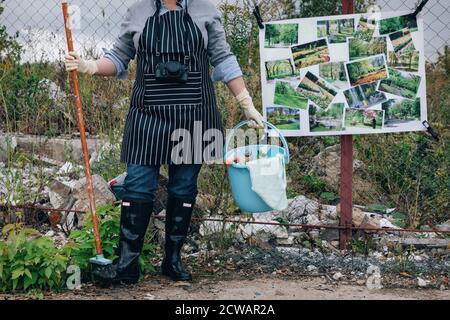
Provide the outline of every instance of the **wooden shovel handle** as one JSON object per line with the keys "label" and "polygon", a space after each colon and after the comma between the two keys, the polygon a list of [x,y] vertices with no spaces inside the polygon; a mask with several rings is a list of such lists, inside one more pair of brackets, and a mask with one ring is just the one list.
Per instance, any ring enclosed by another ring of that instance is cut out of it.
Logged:
{"label": "wooden shovel handle", "polygon": [[[96,205],[93,184],[89,159],[89,155],[86,135],[85,130],[85,125],[82,105],[79,88],[77,72],[75,70],[70,72],[73,87],[75,102],[76,113],[79,127],[82,150],[83,160],[85,171],[88,194],[94,232],[96,251],[98,255],[102,255],[102,250],[98,228],[98,222],[96,210]],[[69,52],[74,51],[73,39],[68,10],[68,4],[66,0],[62,0],[62,8],[64,17],[65,29],[68,50]]]}

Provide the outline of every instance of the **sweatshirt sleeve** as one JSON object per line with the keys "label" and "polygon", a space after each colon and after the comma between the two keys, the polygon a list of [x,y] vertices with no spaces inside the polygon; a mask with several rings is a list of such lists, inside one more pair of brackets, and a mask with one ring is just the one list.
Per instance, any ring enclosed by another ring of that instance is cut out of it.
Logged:
{"label": "sweatshirt sleeve", "polygon": [[116,68],[119,79],[125,79],[127,75],[129,62],[134,59],[136,54],[136,50],[133,38],[135,33],[138,28],[137,26],[133,24],[133,12],[132,8],[129,8],[122,22],[120,34],[115,42],[112,49],[108,50],[104,50],[104,57],[112,61]]}
{"label": "sweatshirt sleeve", "polygon": [[214,67],[213,80],[228,82],[238,77],[242,76],[242,72],[235,56],[232,52],[230,46],[226,40],[225,31],[222,22],[222,15],[214,6],[210,6],[213,13],[211,20],[206,25],[208,36],[208,53],[212,66]]}

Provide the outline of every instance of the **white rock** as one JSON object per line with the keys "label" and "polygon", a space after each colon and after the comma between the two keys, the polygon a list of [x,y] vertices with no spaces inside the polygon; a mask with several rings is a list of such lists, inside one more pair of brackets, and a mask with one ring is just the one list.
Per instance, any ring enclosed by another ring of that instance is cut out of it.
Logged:
{"label": "white rock", "polygon": [[339,272],[337,272],[333,275],[333,279],[337,281],[341,279],[343,276],[343,274]]}
{"label": "white rock", "polygon": [[53,237],[55,234],[55,232],[51,230],[49,231],[44,235],[47,237]]}
{"label": "white rock", "polygon": [[7,135],[0,133],[0,162],[4,162],[8,160],[8,152],[12,153],[16,150],[17,146],[17,141],[16,137]]}
{"label": "white rock", "polygon": [[292,236],[288,236],[288,238],[278,238],[277,240],[277,244],[280,245],[292,245],[294,242],[294,237]]}
{"label": "white rock", "polygon": [[419,277],[417,279],[419,288],[420,287],[424,287],[428,286],[429,281],[423,279]]}
{"label": "white rock", "polygon": [[423,259],[420,255],[419,255],[414,255],[414,260],[419,262],[424,260]]}
{"label": "white rock", "polygon": [[[94,175],[92,178],[93,182],[93,186],[95,195],[96,205],[98,206],[113,203],[116,199],[114,195],[109,188],[108,184],[102,177],[98,175]],[[77,181],[72,191],[72,194],[76,201],[72,209],[82,211],[90,211],[89,199],[87,191],[86,179],[84,178]]]}
{"label": "white rock", "polygon": [[54,180],[49,186],[47,190],[52,207],[58,209],[71,209],[69,208],[71,201],[73,205],[70,194],[72,189],[60,181]]}
{"label": "white rock", "polygon": [[60,175],[66,175],[75,172],[83,172],[83,167],[79,165],[74,165],[74,164],[70,162],[66,162],[58,171],[57,174]]}
{"label": "white rock", "polygon": [[307,268],[308,271],[310,272],[314,272],[318,270],[318,269],[317,267],[313,265],[309,265]]}

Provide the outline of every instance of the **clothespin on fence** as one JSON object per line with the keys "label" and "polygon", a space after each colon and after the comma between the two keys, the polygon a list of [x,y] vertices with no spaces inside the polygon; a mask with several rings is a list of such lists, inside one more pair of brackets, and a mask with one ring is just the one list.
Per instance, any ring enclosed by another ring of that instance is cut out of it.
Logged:
{"label": "clothespin on fence", "polygon": [[424,120],[422,123],[427,130],[427,131],[437,142],[440,139],[438,134],[431,126],[428,122],[428,121]]}
{"label": "clothespin on fence", "polygon": [[260,13],[260,10],[258,5],[256,5],[254,10],[253,13],[254,14],[257,21],[258,25],[260,29],[264,29],[264,26],[262,17]]}
{"label": "clothespin on fence", "polygon": [[424,7],[427,3],[430,0],[422,0],[422,1],[416,9],[413,14],[414,17],[418,17],[416,16],[422,11]]}

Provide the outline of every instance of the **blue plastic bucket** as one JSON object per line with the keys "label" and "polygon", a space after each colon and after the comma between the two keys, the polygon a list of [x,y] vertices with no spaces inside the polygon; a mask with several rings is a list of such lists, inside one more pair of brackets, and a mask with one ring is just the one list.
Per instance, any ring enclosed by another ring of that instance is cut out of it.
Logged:
{"label": "blue plastic bucket", "polygon": [[[228,168],[227,171],[233,197],[238,207],[244,212],[257,213],[265,212],[273,210],[259,195],[252,190],[252,186],[250,173],[246,165],[233,162]],[[287,141],[285,139],[275,126],[269,123],[264,121],[266,125],[277,133],[283,143],[283,147],[272,145],[250,145],[228,150],[229,145],[235,133],[235,131],[249,123],[249,121],[245,121],[234,127],[227,138],[225,146],[225,161],[239,157],[245,157],[245,154],[250,151],[252,154],[256,154],[261,147],[267,147],[268,150],[267,157],[274,157],[279,154],[283,155],[285,164],[289,163],[290,158]]]}

